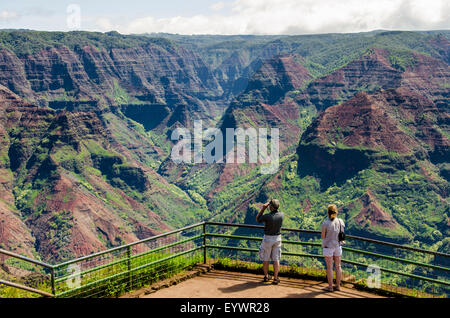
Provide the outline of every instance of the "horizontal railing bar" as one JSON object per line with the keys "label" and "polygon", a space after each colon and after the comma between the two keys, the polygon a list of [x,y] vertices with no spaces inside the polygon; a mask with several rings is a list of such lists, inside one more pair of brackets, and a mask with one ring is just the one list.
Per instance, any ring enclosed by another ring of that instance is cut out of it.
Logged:
{"label": "horizontal railing bar", "polygon": [[[258,249],[246,248],[238,247],[226,246],[210,245],[206,245],[207,248],[224,249],[236,250],[250,252],[255,252],[255,253],[259,251]],[[303,253],[297,253],[287,252],[283,252],[282,251],[283,255],[292,256],[303,256],[308,257],[323,258],[323,256],[322,255]]]}
{"label": "horizontal railing bar", "polygon": [[235,239],[241,239],[258,241],[262,241],[263,238],[259,237],[255,237],[241,236],[224,234],[206,233],[205,232],[205,236],[210,237],[230,238]]}
{"label": "horizontal railing bar", "polygon": [[[210,225],[227,226],[236,227],[247,228],[260,229],[264,229],[264,226],[259,225],[243,224],[221,223],[223,222],[205,222],[206,225]],[[311,230],[295,229],[285,228],[281,228],[282,231],[299,232],[303,233],[320,234],[320,231]]]}
{"label": "horizontal railing bar", "polygon": [[203,234],[201,234],[187,239],[169,244],[170,245],[165,245],[149,251],[144,252],[131,256],[130,260],[131,259],[133,259],[137,258],[153,253],[157,252],[164,249],[172,247],[189,242],[200,238],[203,237]]}
{"label": "horizontal railing bar", "polygon": [[117,274],[111,275],[113,276],[108,276],[104,278],[87,284],[74,289],[69,289],[69,290],[55,295],[56,297],[60,297],[67,294],[73,293],[80,290],[87,288],[93,285],[99,284],[105,281],[110,280],[123,275],[128,274],[128,271],[124,271],[122,272]]}
{"label": "horizontal railing bar", "polygon": [[389,260],[394,261],[406,263],[433,269],[450,272],[450,268],[443,267],[435,265],[423,263],[405,259],[385,255],[371,252],[364,251],[347,247],[344,246],[343,249],[348,251],[362,254],[366,255],[373,256]]}
{"label": "horizontal railing bar", "polygon": [[26,291],[38,294],[45,297],[53,297],[55,296],[50,293],[36,289],[30,287],[15,283],[2,280],[0,280],[0,284],[1,284],[15,288],[21,289]]}
{"label": "horizontal railing bar", "polygon": [[112,249],[106,250],[108,251],[103,251],[89,255],[75,259],[65,262],[55,265],[55,267],[53,268],[57,269],[66,266],[76,263],[84,261],[100,256],[110,253],[127,248],[123,246],[119,246]]}
{"label": "horizontal railing bar", "polygon": [[194,252],[203,248],[203,246],[201,246],[185,251],[172,255],[163,259],[154,261],[140,266],[135,268],[133,268],[129,271],[131,272],[136,271],[140,269],[166,261],[189,253]]}
{"label": "horizontal railing bar", "polygon": [[362,241],[366,241],[372,243],[389,246],[396,248],[414,251],[417,252],[430,254],[436,256],[446,257],[450,257],[450,254],[422,249],[403,245],[394,243],[381,241],[362,237],[357,236],[349,235],[346,234],[346,238],[354,239]]}
{"label": "horizontal railing bar", "polygon": [[204,222],[203,222],[195,224],[180,229],[174,230],[170,232],[164,233],[154,236],[138,241],[123,245],[103,251],[99,252],[89,255],[72,260],[62,263],[56,265],[53,267],[57,268],[72,264],[78,262],[82,261],[96,257],[116,251],[121,249],[125,249],[129,247],[131,247],[138,244],[145,243],[149,241],[164,237],[184,231],[193,228],[203,225]]}
{"label": "horizontal railing bar", "polygon": [[[394,274],[405,276],[417,279],[431,282],[443,285],[449,286],[450,282],[437,280],[435,279],[425,277],[412,274],[405,273],[392,270],[383,268],[380,268],[380,271],[388,272]],[[240,251],[255,252],[255,253],[259,251],[258,249],[254,249],[246,248],[224,246],[210,245],[206,245],[207,248],[225,249],[238,250]],[[283,252],[284,255],[293,256],[301,256],[319,258],[325,258],[321,255],[299,253]],[[368,267],[370,265],[342,259],[341,262],[364,267]]]}
{"label": "horizontal railing bar", "polygon": [[55,283],[59,283],[63,281],[69,280],[78,276],[82,277],[82,276],[90,273],[96,271],[106,268],[111,267],[118,264],[126,262],[129,259],[126,257],[124,257],[110,263],[105,264],[79,273],[75,273],[68,276],[62,276],[55,280]]}
{"label": "horizontal railing bar", "polygon": [[[226,238],[239,239],[248,240],[261,241],[264,239],[260,237],[236,236],[236,235],[219,234],[211,233],[206,233],[205,236],[216,237]],[[291,244],[302,245],[321,246],[321,243],[310,242],[294,241],[286,240],[282,240],[282,243]]]}
{"label": "horizontal railing bar", "polygon": [[185,240],[180,241],[154,249],[138,254],[134,255],[129,258],[128,257],[124,257],[111,263],[106,264],[84,271],[84,272],[72,274],[68,276],[64,276],[57,279],[55,282],[58,283],[65,280],[73,278],[79,275],[82,276],[89,273],[122,263],[123,263],[129,260],[128,259],[132,260],[149,254],[157,252],[161,250],[182,244],[201,238],[203,236],[202,234]]}
{"label": "horizontal railing bar", "polygon": [[207,225],[211,225],[224,226],[238,227],[247,228],[264,229],[264,226],[247,224],[237,224],[218,222],[212,222],[208,221],[204,223]]}
{"label": "horizontal railing bar", "polygon": [[23,256],[18,254],[1,249],[0,248],[0,253],[8,256],[22,260],[30,263],[44,267],[50,269],[53,267],[52,265],[39,261]]}
{"label": "horizontal railing bar", "polygon": [[204,247],[202,246],[198,247],[190,250],[181,252],[162,259],[154,261],[132,269],[130,270],[124,271],[120,273],[112,275],[97,281],[92,282],[88,284],[82,286],[75,289],[69,290],[62,293],[55,295],[58,297],[75,292],[79,290],[84,289],[96,284],[99,284],[110,279],[112,279],[138,270],[143,268],[163,262],[171,259],[177,257],[181,256],[186,254],[200,249]]}
{"label": "horizontal railing bar", "polygon": [[171,235],[187,230],[203,225],[204,222],[200,222],[195,224],[178,229],[165,233],[164,233],[154,236],[134,242],[128,244],[123,246],[124,247],[131,247],[138,244],[145,243],[149,241],[153,240],[167,236]]}
{"label": "horizontal railing bar", "polygon": [[[437,256],[450,257],[450,254],[432,251],[403,245],[399,244],[381,241],[362,237],[345,234],[347,239],[352,239],[374,243],[394,247],[396,248],[410,250],[418,252],[431,254]],[[228,226],[235,227],[264,229],[264,226],[254,225],[241,224],[237,224],[217,222],[204,222],[208,225]],[[318,234],[322,233],[320,231],[299,229],[285,228],[281,228],[282,231],[303,233]]]}
{"label": "horizontal railing bar", "polygon": [[[385,255],[371,252],[364,251],[347,247],[343,247],[343,249],[353,252],[377,257],[382,258],[393,261],[402,262],[419,266],[440,270],[445,271],[450,271],[450,268],[443,267],[435,265],[418,262],[400,258]],[[214,237],[229,238],[234,239],[247,240],[262,241],[262,238],[258,237],[239,236],[233,235],[222,234],[206,233],[206,236]],[[282,239],[282,244],[306,245],[315,246],[321,246],[321,243],[317,243],[297,241],[283,240]]]}
{"label": "horizontal railing bar", "polygon": [[208,244],[204,246],[207,248],[224,249],[235,250],[251,252],[258,252],[258,249],[247,248],[237,247],[228,246],[224,246],[212,245]]}
{"label": "horizontal railing bar", "polygon": [[[393,270],[384,268],[380,268],[381,273],[382,271],[390,273],[404,276],[421,280],[435,283],[443,285],[450,286],[450,282],[438,280],[412,274],[400,272]],[[367,264],[361,263],[343,259],[342,258],[341,262],[368,268],[367,267],[371,265]]]}

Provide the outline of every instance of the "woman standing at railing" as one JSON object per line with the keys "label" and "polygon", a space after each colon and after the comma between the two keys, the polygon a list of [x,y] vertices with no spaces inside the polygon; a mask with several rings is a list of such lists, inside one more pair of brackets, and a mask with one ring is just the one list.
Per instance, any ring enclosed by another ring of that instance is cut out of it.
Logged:
{"label": "woman standing at railing", "polygon": [[335,290],[340,290],[340,284],[342,275],[341,264],[342,249],[341,245],[344,243],[339,240],[339,233],[344,231],[345,224],[342,219],[337,218],[338,211],[336,205],[328,205],[328,219],[322,223],[322,240],[323,256],[324,254],[327,270],[327,278],[329,286],[324,289],[333,292],[333,259],[334,261],[336,276],[336,285]]}

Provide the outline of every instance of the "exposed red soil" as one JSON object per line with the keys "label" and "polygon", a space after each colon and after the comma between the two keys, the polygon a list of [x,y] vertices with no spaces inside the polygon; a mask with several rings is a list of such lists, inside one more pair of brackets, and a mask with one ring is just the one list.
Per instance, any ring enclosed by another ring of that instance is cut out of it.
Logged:
{"label": "exposed red soil", "polygon": [[[404,88],[395,90],[381,91],[372,94],[360,93],[348,101],[340,105],[329,107],[309,128],[304,140],[309,141],[315,140],[321,144],[341,143],[351,147],[362,147],[406,154],[420,147],[422,141],[432,147],[448,147],[450,142],[442,133],[435,128],[436,122],[429,120],[420,119],[432,114],[429,118],[441,116],[440,110],[428,99]],[[401,129],[402,124],[412,131],[422,130],[420,138]]]}
{"label": "exposed red soil", "polygon": [[385,109],[385,105],[370,96],[366,93],[360,93],[354,98],[343,104],[329,108],[319,117],[319,124],[316,128],[316,137],[320,139],[324,145],[333,141],[339,141],[334,139],[336,133],[344,129],[342,143],[348,146],[359,146],[402,153],[408,153],[415,144],[414,140],[399,129],[396,122]]}
{"label": "exposed red soil", "polygon": [[[119,204],[112,199],[109,206],[101,198],[89,193],[79,181],[59,167],[51,155],[46,168],[54,170],[50,182],[52,188],[41,191],[35,200],[35,206],[45,206],[45,211],[39,215],[32,214],[27,216],[24,222],[1,200],[1,210],[3,222],[0,226],[0,240],[5,246],[30,255],[36,246],[39,253],[46,259],[54,258],[61,253],[68,253],[75,257],[82,256],[116,245],[133,242],[147,235],[153,235],[159,232],[154,230],[153,226],[165,231],[170,229],[156,214],[147,207],[128,196],[121,190],[113,187],[102,178],[92,175],[85,176],[98,193],[106,191],[123,199],[123,204]],[[60,112],[27,104],[19,97],[4,87],[0,87],[0,133],[7,137],[1,139],[5,147],[9,149],[9,139],[6,129],[21,127],[21,144],[25,146],[17,156],[17,160],[35,163],[27,167],[28,171],[25,181],[30,180],[42,171],[42,162],[30,159],[34,151],[29,140],[41,139],[45,133],[51,141],[49,150],[51,154],[58,149],[58,141],[65,145],[72,146],[75,151],[81,151],[81,141],[91,139],[106,149],[110,148],[108,137],[108,132],[94,112]],[[6,172],[0,176],[0,191],[3,200],[8,200],[10,205],[14,207],[14,197],[12,193],[12,184],[14,176]],[[60,238],[53,225],[62,214],[68,226]],[[164,184],[169,184],[151,169],[140,166],[149,174],[159,179]],[[129,220],[119,217],[120,213],[140,215],[140,220],[133,218]],[[91,164],[87,156],[85,164]]]}
{"label": "exposed red soil", "polygon": [[[308,70],[302,65],[295,60],[305,60],[298,55],[290,55],[288,56],[283,56],[279,57],[279,60],[282,64],[285,76],[288,78],[290,85],[295,89],[299,89],[304,85],[307,80],[311,79],[311,76]],[[280,76],[279,72],[276,76]]]}
{"label": "exposed red soil", "polygon": [[388,228],[394,228],[399,225],[391,215],[383,210],[373,194],[370,190],[359,199],[363,205],[363,207],[357,215],[354,220],[359,226],[363,227],[367,225],[372,226],[380,226]]}
{"label": "exposed red soil", "polygon": [[309,199],[310,198],[306,198],[303,202],[300,203],[302,204],[300,204],[303,209],[303,212],[307,213],[310,209],[312,205]]}
{"label": "exposed red soil", "polygon": [[[34,238],[32,237],[28,228],[22,221],[17,213],[12,210],[7,204],[0,200],[0,243],[2,243],[3,247],[19,254],[23,254],[33,258],[32,252],[34,249]],[[0,253],[0,262],[5,261],[5,256]]]}

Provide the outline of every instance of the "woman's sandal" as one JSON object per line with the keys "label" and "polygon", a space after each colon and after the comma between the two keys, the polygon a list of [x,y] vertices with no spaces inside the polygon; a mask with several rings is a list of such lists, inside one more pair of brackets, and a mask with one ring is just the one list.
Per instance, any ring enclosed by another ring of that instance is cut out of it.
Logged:
{"label": "woman's sandal", "polygon": [[323,289],[323,290],[329,292],[333,292],[333,287],[328,286]]}
{"label": "woman's sandal", "polygon": [[280,283],[280,279],[278,278],[277,278],[273,280],[273,284],[276,285]]}
{"label": "woman's sandal", "polygon": [[269,282],[269,281],[271,278],[269,274],[268,276],[264,276],[264,282]]}

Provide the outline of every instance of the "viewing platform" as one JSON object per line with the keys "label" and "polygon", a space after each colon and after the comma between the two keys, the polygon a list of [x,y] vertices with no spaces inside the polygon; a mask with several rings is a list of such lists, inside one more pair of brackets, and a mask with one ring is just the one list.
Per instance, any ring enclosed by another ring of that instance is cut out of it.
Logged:
{"label": "viewing platform", "polygon": [[0,249],[0,297],[122,297],[202,297],[226,298],[341,297],[448,297],[450,293],[450,254],[361,237],[347,234],[342,259],[343,285],[340,291],[324,292],[326,274],[319,231],[282,228],[282,255],[280,263],[280,284],[262,283],[262,264],[258,257],[258,249],[263,237],[263,226],[210,222],[203,222],[58,264],[49,264]]}
{"label": "viewing platform", "polygon": [[202,267],[188,273],[179,277],[168,279],[137,291],[121,296],[124,298],[380,298],[385,296],[356,289],[353,284],[345,284],[341,286],[340,291],[328,292],[323,289],[328,285],[325,281],[310,280],[287,277],[281,277],[280,283],[275,285],[270,282],[262,282],[262,274],[245,273],[211,269],[211,267]]}

